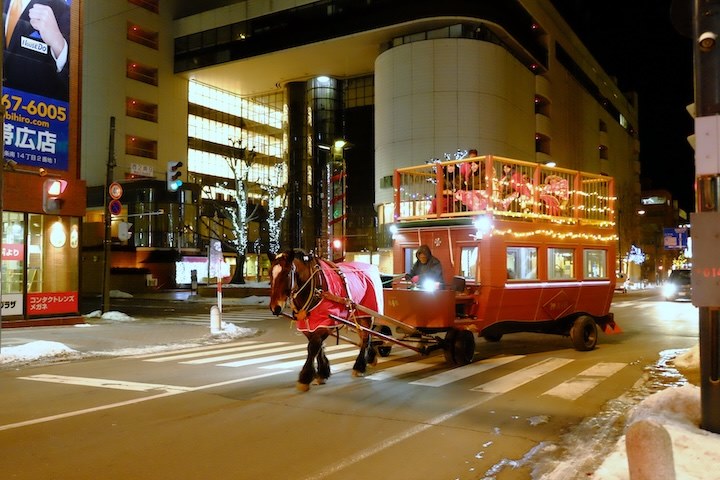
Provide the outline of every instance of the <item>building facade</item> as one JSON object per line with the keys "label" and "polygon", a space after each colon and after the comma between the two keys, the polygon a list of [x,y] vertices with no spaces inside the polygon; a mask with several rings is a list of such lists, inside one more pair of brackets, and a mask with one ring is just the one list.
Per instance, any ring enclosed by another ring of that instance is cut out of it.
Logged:
{"label": "building facade", "polygon": [[[483,2],[413,0],[245,1],[184,2],[168,0],[112,0],[83,3],[83,78],[82,172],[89,186],[105,186],[109,117],[117,118],[114,177],[128,193],[135,190],[139,178],[156,181],[162,191],[167,162],[183,161],[186,187],[196,192],[187,211],[173,221],[148,216],[149,228],[167,232],[161,238],[183,239],[183,243],[155,242],[136,224],[127,240],[121,240],[116,227],[159,209],[140,200],[122,209],[113,225],[113,242],[117,249],[174,251],[189,257],[206,255],[211,234],[202,227],[218,216],[217,201],[230,201],[237,191],[225,164],[252,149],[253,165],[246,164],[248,204],[263,212],[251,226],[245,275],[253,278],[263,272],[260,253],[269,247],[267,217],[286,208],[280,244],[312,249],[333,257],[331,240],[340,239],[343,252],[364,252],[375,264],[389,245],[391,175],[394,168],[422,163],[461,150],[476,149],[481,154],[493,154],[615,176],[619,210],[631,211],[640,201],[640,169],[636,98],[621,92],[547,0]],[[105,207],[91,203],[86,222],[98,225]],[[342,178],[341,202],[330,201],[336,178]],[[179,230],[172,233],[153,223],[175,224]],[[337,139],[346,142],[340,152],[331,150]],[[233,235],[226,221],[219,215],[225,235]],[[630,239],[634,224],[620,225]],[[267,194],[267,186],[280,189],[274,197]]]}

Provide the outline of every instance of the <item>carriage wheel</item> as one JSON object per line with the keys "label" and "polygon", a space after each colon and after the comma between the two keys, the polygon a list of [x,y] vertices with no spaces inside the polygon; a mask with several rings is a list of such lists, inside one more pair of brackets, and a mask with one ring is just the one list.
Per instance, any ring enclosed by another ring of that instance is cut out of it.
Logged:
{"label": "carriage wheel", "polygon": [[575,319],[570,331],[570,335],[574,348],[578,351],[588,351],[595,348],[597,341],[598,334],[597,325],[593,318],[587,315],[583,315]]}
{"label": "carriage wheel", "polygon": [[453,347],[454,353],[455,363],[460,366],[469,364],[473,361],[475,350],[475,341],[473,333],[468,330],[459,330],[456,335]]}
{"label": "carriage wheel", "polygon": [[456,329],[452,328],[446,333],[443,345],[443,351],[446,362],[455,365],[454,347],[456,338],[459,331]]}
{"label": "carriage wheel", "polygon": [[[389,356],[391,352],[392,346],[383,345],[378,347],[378,352],[381,357],[385,357]],[[390,327],[386,325],[380,326],[379,333],[384,335],[391,336],[392,335],[392,331]]]}

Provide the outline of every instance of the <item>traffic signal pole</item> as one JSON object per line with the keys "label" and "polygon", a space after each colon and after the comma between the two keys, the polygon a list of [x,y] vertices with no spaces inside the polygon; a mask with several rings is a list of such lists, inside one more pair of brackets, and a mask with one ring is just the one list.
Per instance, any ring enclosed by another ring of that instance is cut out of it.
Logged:
{"label": "traffic signal pole", "polygon": [[104,224],[105,228],[104,237],[104,261],[103,284],[103,297],[102,312],[107,313],[110,309],[110,278],[111,246],[111,225],[112,217],[109,206],[109,186],[113,181],[113,169],[116,164],[114,151],[115,135],[115,117],[111,115],[110,120],[109,147],[104,194]]}
{"label": "traffic signal pole", "polygon": [[717,243],[720,238],[720,47],[717,40],[720,35],[720,0],[693,0],[692,15],[694,52],[695,118],[696,211],[691,216],[691,223],[693,242],[693,265],[692,270],[693,304],[699,308],[699,330],[701,393],[701,428],[716,433],[720,433],[720,256],[717,252]]}

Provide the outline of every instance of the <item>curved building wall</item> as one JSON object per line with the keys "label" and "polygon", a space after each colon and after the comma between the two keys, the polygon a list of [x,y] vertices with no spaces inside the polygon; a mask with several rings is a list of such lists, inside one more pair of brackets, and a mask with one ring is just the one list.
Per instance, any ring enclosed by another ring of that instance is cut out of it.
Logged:
{"label": "curved building wall", "polygon": [[[500,46],[479,40],[451,38],[419,41],[395,47],[383,52],[375,61],[375,185],[382,185],[381,178],[392,175],[394,169],[405,166],[416,165],[432,158],[442,158],[445,153],[474,148],[481,154],[492,154],[533,161],[535,157],[535,113],[534,109],[535,79],[533,74]],[[377,189],[376,204],[392,202],[392,188]]]}

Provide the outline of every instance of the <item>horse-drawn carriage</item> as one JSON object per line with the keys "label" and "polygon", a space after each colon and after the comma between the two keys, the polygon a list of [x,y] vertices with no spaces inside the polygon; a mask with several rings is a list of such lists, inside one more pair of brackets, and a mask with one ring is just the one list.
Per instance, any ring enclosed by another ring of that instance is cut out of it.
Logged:
{"label": "horse-drawn carriage", "polygon": [[[491,156],[398,169],[394,177],[393,271],[408,272],[419,245],[428,245],[443,265],[444,278],[440,289],[423,289],[396,278],[390,288],[382,288],[376,267],[365,264],[332,264],[316,258],[288,258],[274,263],[271,308],[279,314],[286,299],[293,298],[293,318],[305,322],[318,303],[334,304],[336,311],[321,314],[327,321],[321,326],[303,328],[312,344],[311,335],[323,337],[313,351],[321,353],[322,341],[338,326],[347,326],[359,333],[361,350],[354,371],[364,373],[366,362],[374,362],[375,346],[381,355],[388,355],[394,344],[425,354],[442,349],[447,361],[457,366],[472,362],[476,347],[476,335],[494,343],[506,334],[518,332],[542,332],[569,336],[576,350],[592,350],[597,344],[598,325],[607,333],[619,331],[609,310],[615,286],[615,234],[613,178]],[[482,162],[484,177],[469,191],[448,191],[448,185],[456,184],[451,177],[467,161]],[[329,369],[318,356],[320,376],[329,377]],[[350,291],[352,283],[365,285],[357,292]],[[464,202],[473,197],[482,198],[483,202]],[[299,383],[311,383],[307,373]]]}

